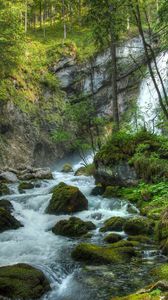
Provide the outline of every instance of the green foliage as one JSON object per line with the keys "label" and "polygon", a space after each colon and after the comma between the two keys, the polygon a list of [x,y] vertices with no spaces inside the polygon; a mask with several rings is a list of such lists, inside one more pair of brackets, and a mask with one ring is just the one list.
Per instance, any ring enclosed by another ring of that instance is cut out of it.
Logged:
{"label": "green foliage", "polygon": [[113,134],[109,141],[102,148],[96,155],[95,160],[99,165],[100,162],[107,166],[112,167],[117,164],[121,162],[129,162],[130,165],[134,167],[138,176],[142,179],[147,182],[156,182],[160,180],[167,180],[168,176],[168,166],[167,159],[168,155],[167,138],[162,136],[158,136],[147,131],[142,130],[134,134],[132,134],[122,131]]}
{"label": "green foliage", "polygon": [[11,72],[11,69],[15,67],[19,61],[19,58],[23,43],[23,32],[20,20],[20,5],[16,5],[11,1],[1,1],[0,14],[0,78],[4,77]]}

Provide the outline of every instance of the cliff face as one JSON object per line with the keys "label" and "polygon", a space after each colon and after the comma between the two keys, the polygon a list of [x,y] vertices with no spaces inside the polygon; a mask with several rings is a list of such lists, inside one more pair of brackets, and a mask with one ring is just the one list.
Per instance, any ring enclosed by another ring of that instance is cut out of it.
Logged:
{"label": "cliff face", "polygon": [[[110,80],[110,66],[111,62],[110,51],[108,50],[103,53],[98,55],[94,58],[82,64],[78,64],[74,58],[67,58],[63,59],[57,64],[52,69],[60,81],[61,87],[67,94],[68,97],[77,99],[82,94],[92,98],[95,104],[98,114],[108,115],[112,115],[113,108],[112,101],[112,94]],[[136,98],[138,93],[140,80],[139,79],[139,75],[135,74],[138,69],[138,65],[144,64],[144,57],[142,49],[142,41],[138,38],[134,38],[117,48],[117,60],[119,72],[118,77],[118,88],[119,110],[121,114],[128,108],[129,100],[134,97]],[[138,63],[133,62],[138,58]]]}
{"label": "cliff face", "polygon": [[[110,65],[111,63],[109,50],[108,50],[85,63],[79,64],[74,57],[66,57],[53,66],[52,70],[59,79],[61,90],[65,93],[61,101],[55,104],[54,97],[58,98],[56,93],[52,97],[52,92],[49,87],[42,92],[43,102],[35,101],[33,111],[31,112],[25,112],[16,105],[13,99],[7,102],[3,101],[0,102],[0,168],[7,166],[17,168],[22,165],[29,165],[44,166],[48,165],[57,159],[63,157],[71,148],[67,143],[60,145],[54,143],[51,138],[51,132],[58,129],[57,120],[52,121],[52,115],[56,113],[58,118],[61,118],[62,110],[60,108],[65,100],[65,98],[79,100],[81,94],[92,98],[95,104],[98,114],[102,115],[111,115],[113,110],[111,97],[110,74]],[[119,100],[119,109],[121,114],[128,108],[130,99],[137,98],[140,80],[132,73],[137,71],[137,65],[132,60],[131,56],[137,57],[141,51],[141,42],[137,37],[118,48],[117,54],[118,58],[119,74],[118,80]],[[144,63],[143,54],[139,60],[140,64]],[[66,123],[61,126],[66,127]]]}
{"label": "cliff face", "polygon": [[[0,102],[0,167],[7,167],[17,168],[23,165],[27,165],[46,166],[50,164],[55,158],[63,156],[65,149],[60,149],[53,144],[51,140],[50,134],[51,124],[47,124],[40,116],[40,111],[36,114],[29,114],[23,112],[11,101],[7,103]],[[41,119],[39,123],[39,118]]]}

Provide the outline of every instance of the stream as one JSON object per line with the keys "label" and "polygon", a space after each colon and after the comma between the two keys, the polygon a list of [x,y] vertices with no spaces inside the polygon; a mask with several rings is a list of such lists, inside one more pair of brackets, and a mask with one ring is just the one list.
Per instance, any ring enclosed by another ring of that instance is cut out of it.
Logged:
{"label": "stream", "polygon": [[[108,233],[101,233],[99,230],[105,220],[113,216],[121,216],[126,218],[130,217],[128,202],[116,198],[110,199],[106,199],[99,196],[90,196],[91,191],[95,186],[94,177],[76,176],[72,173],[65,174],[61,172],[61,162],[53,171],[54,180],[45,180],[41,181],[40,187],[32,189],[23,194],[19,194],[17,184],[11,184],[10,187],[14,194],[4,198],[11,201],[14,207],[14,216],[23,223],[24,227],[17,230],[12,230],[4,232],[0,234],[0,266],[18,263],[28,263],[42,270],[49,279],[51,284],[52,290],[42,298],[45,300],[90,300],[94,297],[97,299],[108,300],[117,295],[121,295],[130,293],[144,286],[152,280],[148,273],[154,265],[161,263],[164,259],[158,250],[156,245],[143,245],[143,249],[136,250],[142,253],[143,258],[123,265],[96,266],[84,265],[73,261],[71,257],[71,250],[81,241],[103,245],[103,237]],[[89,210],[74,214],[83,220],[90,221],[96,224],[97,228],[90,239],[73,239],[54,235],[50,230],[59,220],[70,218],[66,215],[55,216],[46,214],[45,210],[51,198],[51,189],[60,182],[64,182],[71,185],[77,186],[84,194],[89,202]],[[78,169],[81,165],[80,160],[73,165],[74,171]],[[126,239],[124,231],[119,233]],[[138,213],[135,207],[134,212]]]}

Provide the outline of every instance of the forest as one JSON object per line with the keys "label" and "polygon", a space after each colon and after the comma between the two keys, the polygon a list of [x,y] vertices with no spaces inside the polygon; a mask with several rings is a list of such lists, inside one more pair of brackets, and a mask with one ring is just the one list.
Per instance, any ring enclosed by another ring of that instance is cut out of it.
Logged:
{"label": "forest", "polygon": [[29,300],[37,299],[46,300],[134,300],[168,300],[168,0],[0,0],[0,299]]}

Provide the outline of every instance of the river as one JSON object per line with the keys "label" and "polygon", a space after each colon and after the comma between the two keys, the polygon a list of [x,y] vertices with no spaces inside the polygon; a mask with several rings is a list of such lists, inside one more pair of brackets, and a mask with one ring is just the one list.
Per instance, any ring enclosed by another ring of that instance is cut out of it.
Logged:
{"label": "river", "polygon": [[[162,261],[162,257],[157,249],[156,245],[144,245],[142,249],[137,249],[144,257],[139,261],[136,260],[128,264],[122,265],[98,266],[85,266],[73,261],[71,257],[71,250],[81,241],[89,242],[99,244],[104,244],[103,239],[105,233],[100,233],[99,230],[105,220],[113,216],[120,216],[128,218],[132,215],[128,211],[128,202],[117,199],[106,199],[99,196],[91,196],[91,190],[95,187],[94,177],[76,176],[72,173],[65,174],[60,171],[61,167],[61,162],[58,168],[54,168],[53,174],[54,180],[45,180],[41,181],[40,186],[28,191],[24,194],[19,194],[17,184],[11,184],[10,187],[13,192],[13,194],[5,198],[11,201],[14,207],[14,216],[23,223],[24,227],[17,230],[6,231],[0,234],[0,266],[23,262],[28,263],[42,270],[49,279],[51,283],[52,291],[43,297],[43,300],[89,300],[94,299],[108,300],[115,295],[120,295],[132,292],[150,282],[151,278],[147,274],[156,262]],[[51,228],[61,219],[66,219],[70,217],[66,215],[55,216],[46,214],[45,210],[51,198],[51,189],[60,182],[64,182],[68,184],[76,186],[82,191],[89,201],[89,210],[74,214],[84,220],[90,220],[95,223],[97,228],[93,232],[92,238],[87,240],[77,239],[72,239],[55,235],[51,232]],[[75,171],[82,163],[78,160],[73,167]],[[119,233],[126,239],[124,231]]]}

